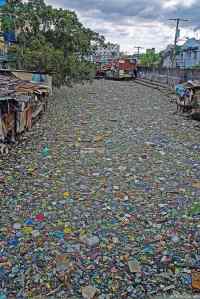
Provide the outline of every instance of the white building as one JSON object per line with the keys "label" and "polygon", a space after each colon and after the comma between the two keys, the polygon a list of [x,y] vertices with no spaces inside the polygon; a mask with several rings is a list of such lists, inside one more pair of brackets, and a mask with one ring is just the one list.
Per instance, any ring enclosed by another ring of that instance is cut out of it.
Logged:
{"label": "white building", "polygon": [[168,45],[166,49],[162,52],[162,57],[163,61],[162,63],[162,67],[168,68],[172,67],[172,58],[174,46],[172,45]]}
{"label": "white building", "polygon": [[92,61],[98,63],[107,63],[112,60],[120,57],[120,46],[117,44],[112,44],[108,43],[105,47],[98,47],[94,54],[92,56]]}

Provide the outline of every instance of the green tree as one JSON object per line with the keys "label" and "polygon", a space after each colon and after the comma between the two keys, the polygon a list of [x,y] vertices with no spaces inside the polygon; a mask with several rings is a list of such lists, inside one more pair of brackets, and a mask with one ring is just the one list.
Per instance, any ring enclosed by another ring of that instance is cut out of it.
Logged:
{"label": "green tree", "polygon": [[142,54],[140,58],[140,64],[143,66],[148,67],[157,66],[159,65],[161,61],[161,57],[159,53],[144,53],[146,54]]}
{"label": "green tree", "polygon": [[[79,21],[75,12],[64,9],[57,9],[45,4],[44,0],[28,0],[27,2],[17,1],[16,2],[10,1],[4,8],[4,17],[2,23],[3,31],[11,31],[15,30],[17,34],[17,43],[15,48],[16,62],[16,68],[25,69],[33,71],[48,72],[53,74],[55,85],[63,84],[66,80],[66,76],[74,79],[86,78],[90,68],[93,73],[93,66],[86,61],[87,56],[93,52],[96,45],[104,42],[104,38],[97,33],[83,26]],[[83,68],[87,69],[86,73]]]}

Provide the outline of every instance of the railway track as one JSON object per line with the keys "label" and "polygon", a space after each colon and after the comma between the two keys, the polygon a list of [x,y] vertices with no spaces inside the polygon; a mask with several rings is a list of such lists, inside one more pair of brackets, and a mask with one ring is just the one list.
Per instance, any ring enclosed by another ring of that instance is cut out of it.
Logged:
{"label": "railway track", "polygon": [[[139,78],[133,81],[134,83],[138,84],[151,88],[156,89],[165,94],[166,95],[173,95],[175,94],[175,90],[171,87],[169,85],[163,84],[159,82],[150,80],[148,79],[143,79]],[[117,79],[110,78],[106,78],[106,80],[115,80]],[[133,80],[131,79],[130,79],[131,81]]]}
{"label": "railway track", "polygon": [[172,91],[169,86],[158,82],[153,81],[146,79],[136,79],[134,82],[138,84],[143,85],[150,88],[156,89],[162,91]]}

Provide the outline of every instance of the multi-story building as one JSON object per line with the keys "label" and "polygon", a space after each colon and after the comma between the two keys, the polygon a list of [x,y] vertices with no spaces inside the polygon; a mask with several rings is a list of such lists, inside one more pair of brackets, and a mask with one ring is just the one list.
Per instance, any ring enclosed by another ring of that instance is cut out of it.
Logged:
{"label": "multi-story building", "polygon": [[154,48],[150,48],[152,49],[146,49],[146,54],[155,54],[156,53],[156,49]]}
{"label": "multi-story building", "polygon": [[120,46],[117,44],[112,44],[108,43],[106,46],[102,47],[98,47],[94,53],[93,53],[91,58],[92,62],[99,63],[108,63],[114,59],[116,59],[120,57]]}

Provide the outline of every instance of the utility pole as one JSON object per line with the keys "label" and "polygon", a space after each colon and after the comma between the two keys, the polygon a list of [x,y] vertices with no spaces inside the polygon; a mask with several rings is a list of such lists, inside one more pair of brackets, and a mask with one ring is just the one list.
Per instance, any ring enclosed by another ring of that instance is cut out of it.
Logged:
{"label": "utility pole", "polygon": [[179,26],[181,21],[184,22],[190,21],[186,19],[177,18],[173,18],[175,19],[168,19],[171,21],[175,21],[176,23],[176,29],[174,43],[173,55],[172,60],[172,67],[176,66],[175,65],[176,55],[176,49],[177,43],[179,36]]}
{"label": "utility pole", "polygon": [[138,47],[134,47],[137,49],[137,54],[139,60],[140,50],[140,49],[144,48],[140,46],[136,46]]}

